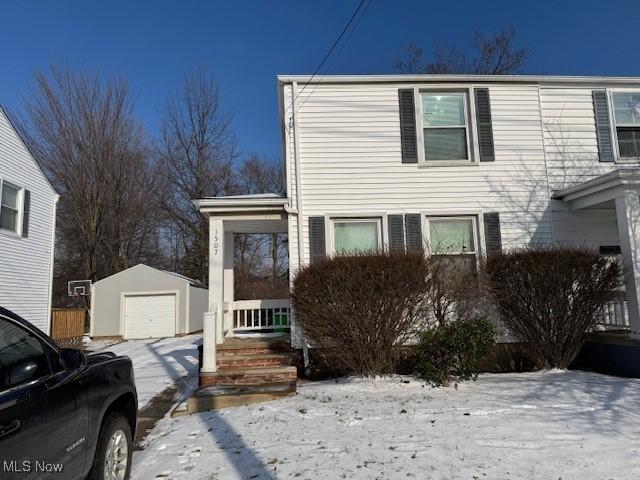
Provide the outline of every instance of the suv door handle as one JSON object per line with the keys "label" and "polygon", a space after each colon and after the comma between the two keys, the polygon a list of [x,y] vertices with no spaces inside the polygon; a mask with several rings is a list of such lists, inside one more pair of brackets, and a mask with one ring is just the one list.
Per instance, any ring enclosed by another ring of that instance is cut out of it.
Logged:
{"label": "suv door handle", "polygon": [[6,437],[7,436],[17,431],[21,428],[21,424],[20,420],[14,420],[8,424],[4,425],[0,425],[0,438]]}

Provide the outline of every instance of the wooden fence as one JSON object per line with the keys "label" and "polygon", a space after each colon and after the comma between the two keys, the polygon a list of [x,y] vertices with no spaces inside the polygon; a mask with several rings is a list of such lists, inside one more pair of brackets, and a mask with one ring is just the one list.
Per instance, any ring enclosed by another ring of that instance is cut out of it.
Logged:
{"label": "wooden fence", "polygon": [[52,308],[51,336],[54,341],[61,341],[65,343],[80,343],[84,334],[88,311],[85,309],[59,308]]}

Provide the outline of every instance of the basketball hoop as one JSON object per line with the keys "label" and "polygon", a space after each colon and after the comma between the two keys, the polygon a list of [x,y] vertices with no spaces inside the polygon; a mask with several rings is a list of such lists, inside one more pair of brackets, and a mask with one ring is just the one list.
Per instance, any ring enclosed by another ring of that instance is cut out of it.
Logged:
{"label": "basketball hoop", "polygon": [[68,295],[71,297],[89,296],[91,289],[91,280],[75,280],[68,282]]}

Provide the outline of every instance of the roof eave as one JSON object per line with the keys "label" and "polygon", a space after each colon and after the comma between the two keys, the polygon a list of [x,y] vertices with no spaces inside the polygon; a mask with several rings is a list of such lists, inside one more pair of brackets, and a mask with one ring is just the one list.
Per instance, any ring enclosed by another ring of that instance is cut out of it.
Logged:
{"label": "roof eave", "polygon": [[201,213],[235,213],[239,214],[248,213],[262,213],[285,212],[288,198],[264,198],[260,199],[252,198],[244,199],[219,197],[221,198],[211,198],[195,199],[191,201]]}
{"label": "roof eave", "polygon": [[302,83],[414,83],[463,82],[502,83],[551,83],[556,84],[560,83],[581,84],[640,84],[640,77],[602,76],[568,76],[546,75],[478,75],[458,74],[454,75],[448,74],[444,75],[436,74],[402,74],[380,75],[328,75],[317,77],[310,75],[285,75],[277,75],[279,83],[283,84],[295,82]]}
{"label": "roof eave", "polygon": [[552,198],[559,200],[568,201],[611,188],[621,186],[640,186],[640,169],[636,168],[619,169],[589,180],[578,185],[573,186],[554,192]]}

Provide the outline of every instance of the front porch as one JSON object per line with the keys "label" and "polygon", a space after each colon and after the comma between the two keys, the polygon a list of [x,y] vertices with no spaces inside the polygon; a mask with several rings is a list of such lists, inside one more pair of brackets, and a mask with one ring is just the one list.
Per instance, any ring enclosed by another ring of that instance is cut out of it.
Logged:
{"label": "front porch", "polygon": [[198,405],[212,401],[217,405],[226,405],[231,397],[240,402],[253,398],[286,395],[295,391],[297,372],[294,356],[290,346],[291,315],[289,298],[240,300],[236,299],[234,276],[234,238],[236,234],[269,234],[288,233],[288,214],[286,210],[287,198],[273,194],[264,194],[194,200],[195,205],[209,218],[210,236],[209,265],[209,309],[205,315],[203,327],[203,343],[200,374],[200,385],[206,388],[201,393]]}
{"label": "front porch", "polygon": [[623,168],[589,180],[579,185],[557,191],[554,195],[554,215],[560,218],[563,223],[573,222],[573,226],[568,226],[564,232],[556,232],[556,241],[567,241],[585,243],[601,251],[600,253],[622,261],[624,279],[623,286],[616,294],[616,298],[608,305],[590,341],[609,338],[605,335],[599,335],[598,331],[607,332],[616,331],[616,338],[624,337],[636,340],[640,339],[640,196],[640,170],[636,168]]}

